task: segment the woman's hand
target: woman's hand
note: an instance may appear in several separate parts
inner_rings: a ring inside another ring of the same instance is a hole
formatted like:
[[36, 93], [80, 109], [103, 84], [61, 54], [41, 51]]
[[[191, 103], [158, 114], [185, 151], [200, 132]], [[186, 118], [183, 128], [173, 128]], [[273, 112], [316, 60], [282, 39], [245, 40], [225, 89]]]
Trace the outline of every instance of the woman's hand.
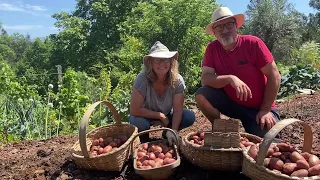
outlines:
[[165, 114], [161, 112], [160, 113], [160, 118], [159, 119], [161, 120], [165, 127], [167, 127], [169, 124], [169, 120]]

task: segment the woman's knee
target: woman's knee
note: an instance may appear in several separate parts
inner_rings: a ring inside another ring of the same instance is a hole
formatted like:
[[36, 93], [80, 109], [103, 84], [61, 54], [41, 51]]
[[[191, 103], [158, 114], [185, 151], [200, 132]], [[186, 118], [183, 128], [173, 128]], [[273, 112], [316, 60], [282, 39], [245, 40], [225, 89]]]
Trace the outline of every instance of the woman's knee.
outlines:
[[142, 117], [130, 116], [129, 119], [129, 123], [137, 127], [139, 132], [150, 129], [150, 121], [147, 119]]

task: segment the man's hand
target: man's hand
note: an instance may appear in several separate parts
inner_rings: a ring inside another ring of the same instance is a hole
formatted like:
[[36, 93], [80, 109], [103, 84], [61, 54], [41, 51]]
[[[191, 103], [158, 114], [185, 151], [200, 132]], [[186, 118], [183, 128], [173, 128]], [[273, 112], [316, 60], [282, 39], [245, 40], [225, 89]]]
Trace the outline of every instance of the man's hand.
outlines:
[[161, 120], [165, 127], [167, 127], [169, 123], [169, 120], [166, 115], [160, 112], [160, 118], [159, 119]]
[[248, 98], [252, 98], [252, 94], [250, 88], [241, 80], [237, 77], [235, 76], [231, 76], [231, 78], [230, 85], [236, 90], [237, 98], [240, 98], [241, 101], [247, 101]]
[[[166, 134], [167, 139], [170, 147], [171, 145], [172, 147], [172, 142], [176, 142], [174, 143], [177, 144], [176, 140], [177, 140], [175, 135], [170, 131], [167, 131]], [[178, 136], [178, 132], [175, 130], [173, 130], [176, 134]], [[180, 138], [178, 137], [178, 141], [180, 141]]]
[[258, 125], [259, 123], [262, 131], [263, 129], [266, 123], [267, 126], [268, 131], [269, 130], [276, 124], [276, 120], [275, 120], [273, 115], [270, 111], [264, 110], [260, 110], [256, 116], [256, 121]]

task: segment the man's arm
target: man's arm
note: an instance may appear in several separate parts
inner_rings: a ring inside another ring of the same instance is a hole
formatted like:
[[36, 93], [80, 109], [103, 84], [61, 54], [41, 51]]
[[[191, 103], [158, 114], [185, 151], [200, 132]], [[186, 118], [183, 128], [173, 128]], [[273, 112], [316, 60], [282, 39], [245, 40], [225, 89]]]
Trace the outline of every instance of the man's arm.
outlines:
[[279, 90], [281, 77], [276, 65], [274, 61], [273, 62], [266, 65], [262, 68], [261, 69], [262, 73], [267, 77], [267, 81], [264, 94], [263, 102], [260, 108], [260, 110], [265, 110], [270, 111], [271, 109], [271, 107], [277, 96], [278, 90]]
[[213, 88], [222, 88], [229, 84], [231, 81], [232, 75], [224, 75], [218, 76], [215, 71], [215, 69], [210, 67], [204, 66], [202, 67], [202, 71], [201, 80], [202, 86], [209, 86]]

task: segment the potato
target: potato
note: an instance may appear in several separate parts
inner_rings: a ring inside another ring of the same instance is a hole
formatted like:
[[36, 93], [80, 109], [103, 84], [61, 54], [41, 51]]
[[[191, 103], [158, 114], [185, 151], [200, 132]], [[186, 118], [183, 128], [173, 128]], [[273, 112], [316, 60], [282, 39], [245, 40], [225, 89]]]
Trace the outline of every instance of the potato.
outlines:
[[151, 160], [155, 160], [156, 158], [155, 154], [152, 152], [150, 152], [149, 155], [149, 159]]
[[307, 161], [303, 159], [304, 160], [299, 160], [296, 162], [298, 170], [299, 169], [304, 169], [308, 170], [310, 166], [309, 165]]
[[119, 145], [115, 142], [113, 141], [108, 144], [113, 147], [117, 147]]
[[141, 152], [141, 151], [137, 153], [138, 158], [141, 158], [147, 155], [146, 154], [145, 152]]
[[125, 135], [119, 135], [118, 138], [119, 139], [121, 140], [122, 144], [126, 142], [128, 139], [129, 138]]
[[293, 162], [297, 162], [299, 160], [305, 160], [303, 156], [297, 152], [295, 151], [296, 152], [292, 152], [292, 154], [290, 156], [290, 160]]
[[248, 152], [248, 155], [254, 159], [255, 161], [257, 158], [257, 156], [258, 150], [256, 145], [252, 145], [251, 147], [250, 145], [250, 148]]
[[168, 151], [165, 155], [166, 158], [172, 158], [172, 154], [169, 152]]
[[148, 143], [144, 143], [143, 145], [143, 149], [148, 150]]
[[200, 140], [199, 136], [195, 135], [191, 137], [193, 138], [191, 139], [196, 140]]
[[272, 157], [270, 160], [269, 166], [271, 170], [274, 169], [281, 171], [283, 167], [284, 164], [283, 161], [278, 158]]
[[161, 152], [158, 156], [158, 158], [163, 159], [165, 158], [165, 155], [162, 153]]
[[253, 145], [256, 145], [252, 142], [245, 142], [242, 144], [246, 147]]
[[286, 163], [291, 163], [293, 162], [289, 159], [287, 159], [283, 162]]
[[274, 152], [280, 152], [280, 151], [279, 147], [275, 146], [274, 146], [273, 150], [274, 148]]
[[151, 167], [155, 167], [156, 166], [156, 162], [153, 160], [149, 160], [148, 162]]
[[91, 152], [90, 153], [90, 157], [94, 157], [98, 155], [98, 152], [97, 151], [93, 151]]
[[312, 167], [320, 163], [320, 162], [319, 158], [315, 155], [310, 155], [309, 160], [308, 158], [308, 162], [310, 166], [311, 167]]
[[108, 146], [106, 146], [103, 150], [104, 155], [106, 153], [107, 153], [111, 152], [112, 148], [109, 144]]
[[308, 161], [310, 156], [311, 156], [311, 154], [307, 152], [304, 152], [300, 154], [306, 159], [304, 160]]
[[104, 139], [102, 138], [97, 139], [99, 140], [99, 143], [103, 143], [104, 141]]
[[295, 171], [297, 170], [297, 164], [295, 163], [285, 163], [283, 166], [283, 172], [288, 175], [290, 175]]
[[320, 175], [320, 164], [318, 164], [308, 169], [309, 175], [313, 176], [318, 175]]
[[275, 146], [277, 146], [281, 152], [289, 152], [290, 150], [290, 145], [285, 143], [279, 143]]
[[200, 138], [203, 139], [204, 139], [204, 132], [201, 132], [200, 134]]
[[139, 161], [137, 161], [136, 164], [137, 167], [141, 167], [142, 165], [143, 164]]
[[170, 158], [165, 158], [163, 162], [163, 166], [164, 165], [170, 164], [176, 161], [176, 159]]
[[270, 158], [265, 158], [263, 164], [263, 166], [268, 167], [270, 162]]
[[291, 176], [302, 177], [307, 177], [309, 173], [308, 170], [304, 169], [299, 169], [301, 170], [294, 171], [291, 175]]
[[98, 146], [100, 142], [98, 141], [100, 140], [96, 139], [92, 142], [92, 146]]
[[282, 155], [280, 157], [281, 160], [285, 161], [287, 161], [285, 160], [290, 158], [291, 152], [283, 152], [281, 153]]
[[280, 152], [274, 152], [272, 155], [272, 157], [276, 157], [282, 159], [279, 157], [283, 154]]
[[102, 154], [104, 149], [105, 148], [100, 147], [98, 151], [98, 154]]

